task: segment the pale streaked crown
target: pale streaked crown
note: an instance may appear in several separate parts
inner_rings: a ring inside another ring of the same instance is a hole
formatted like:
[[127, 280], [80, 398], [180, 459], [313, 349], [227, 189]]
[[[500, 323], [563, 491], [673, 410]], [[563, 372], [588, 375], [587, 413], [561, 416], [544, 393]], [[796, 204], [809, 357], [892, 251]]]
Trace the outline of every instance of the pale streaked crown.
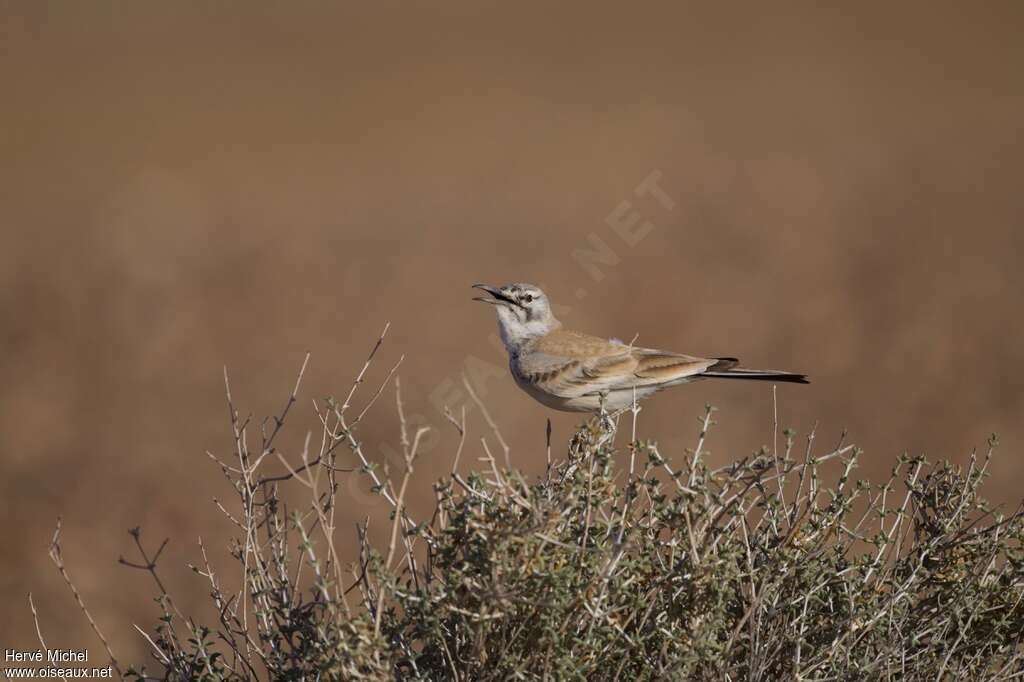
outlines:
[[527, 342], [545, 335], [562, 325], [554, 316], [548, 298], [539, 287], [526, 283], [514, 283], [499, 287], [477, 284], [473, 286], [490, 294], [491, 298], [480, 298], [473, 299], [495, 305], [502, 339], [507, 349], [511, 352], [517, 351]]

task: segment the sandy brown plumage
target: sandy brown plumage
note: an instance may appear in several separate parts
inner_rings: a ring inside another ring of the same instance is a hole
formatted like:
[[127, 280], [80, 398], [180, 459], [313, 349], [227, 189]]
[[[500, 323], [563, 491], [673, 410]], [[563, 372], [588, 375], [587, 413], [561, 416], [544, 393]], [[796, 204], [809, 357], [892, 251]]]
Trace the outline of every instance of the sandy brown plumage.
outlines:
[[636, 346], [564, 329], [553, 315], [544, 293], [532, 285], [518, 284], [500, 288], [478, 286], [492, 295], [492, 299], [478, 299], [495, 305], [498, 309], [500, 331], [510, 357], [510, 368], [517, 384], [538, 401], [555, 409], [577, 411], [618, 410], [663, 389], [704, 378], [726, 378], [808, 383], [804, 375], [772, 370], [750, 370], [737, 367], [736, 358], [705, 358]]

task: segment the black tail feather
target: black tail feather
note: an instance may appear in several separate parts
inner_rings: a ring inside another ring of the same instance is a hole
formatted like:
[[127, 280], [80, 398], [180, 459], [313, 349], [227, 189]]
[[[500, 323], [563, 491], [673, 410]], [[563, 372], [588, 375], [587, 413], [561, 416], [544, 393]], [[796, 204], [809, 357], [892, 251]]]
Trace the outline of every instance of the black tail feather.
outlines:
[[734, 358], [715, 358], [719, 361], [701, 375], [711, 378], [739, 379], [809, 384], [807, 377], [803, 374], [772, 370], [750, 370], [736, 367], [738, 360]]
[[709, 372], [704, 372], [701, 376], [712, 378], [737, 379], [768, 381], [803, 384], [809, 384], [810, 382], [805, 375], [781, 372], [775, 373], [762, 372], [752, 373], [743, 373], [725, 372], [721, 373]]

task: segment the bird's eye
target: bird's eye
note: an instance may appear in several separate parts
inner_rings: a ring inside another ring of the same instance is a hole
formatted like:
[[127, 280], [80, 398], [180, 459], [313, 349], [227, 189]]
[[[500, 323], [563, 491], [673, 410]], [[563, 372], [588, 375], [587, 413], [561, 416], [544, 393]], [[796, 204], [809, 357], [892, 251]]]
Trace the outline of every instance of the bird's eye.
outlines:
[[522, 300], [526, 303], [531, 303], [533, 300], [533, 296], [530, 294], [527, 294], [523, 295]]

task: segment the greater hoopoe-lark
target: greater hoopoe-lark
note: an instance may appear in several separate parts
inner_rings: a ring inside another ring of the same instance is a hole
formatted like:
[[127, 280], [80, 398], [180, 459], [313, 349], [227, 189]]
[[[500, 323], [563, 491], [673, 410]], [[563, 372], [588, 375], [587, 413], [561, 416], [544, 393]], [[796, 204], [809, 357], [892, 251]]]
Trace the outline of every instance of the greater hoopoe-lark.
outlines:
[[499, 287], [477, 284], [472, 286], [488, 293], [490, 297], [473, 299], [495, 305], [501, 337], [509, 356], [511, 372], [516, 382], [525, 392], [546, 406], [563, 411], [594, 412], [604, 410], [615, 412], [632, 406], [634, 399], [640, 400], [666, 388], [705, 378], [745, 379], [809, 384], [805, 375], [773, 370], [755, 370], [739, 368], [736, 358], [705, 358], [640, 347], [566, 330], [553, 314], [547, 296], [535, 285], [518, 283]]

